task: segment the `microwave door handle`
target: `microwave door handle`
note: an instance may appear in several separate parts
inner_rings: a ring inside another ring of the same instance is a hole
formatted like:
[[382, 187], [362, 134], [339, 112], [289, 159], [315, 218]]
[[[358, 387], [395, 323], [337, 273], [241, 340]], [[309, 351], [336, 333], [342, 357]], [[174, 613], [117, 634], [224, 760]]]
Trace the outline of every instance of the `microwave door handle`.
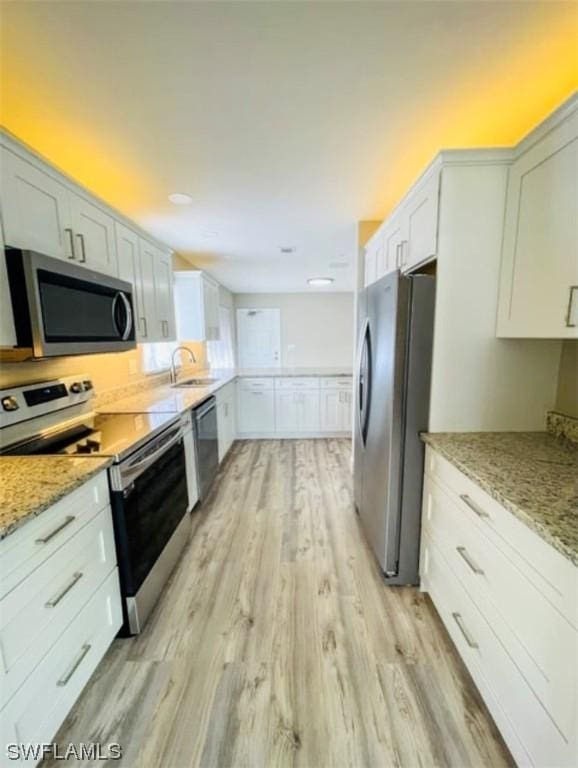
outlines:
[[130, 335], [132, 329], [133, 323], [133, 315], [131, 306], [129, 301], [126, 296], [123, 292], [119, 292], [117, 295], [123, 303], [125, 310], [126, 315], [126, 319], [124, 331], [122, 334], [122, 340], [124, 341], [128, 339]]

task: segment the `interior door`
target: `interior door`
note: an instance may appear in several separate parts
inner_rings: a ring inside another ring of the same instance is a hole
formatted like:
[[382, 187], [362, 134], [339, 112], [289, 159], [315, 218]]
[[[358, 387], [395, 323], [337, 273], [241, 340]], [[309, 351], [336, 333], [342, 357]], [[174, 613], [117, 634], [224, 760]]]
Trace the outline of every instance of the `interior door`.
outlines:
[[281, 366], [281, 346], [280, 309], [276, 308], [269, 309], [253, 308], [237, 309], [237, 325], [238, 359], [240, 368], [275, 368]]

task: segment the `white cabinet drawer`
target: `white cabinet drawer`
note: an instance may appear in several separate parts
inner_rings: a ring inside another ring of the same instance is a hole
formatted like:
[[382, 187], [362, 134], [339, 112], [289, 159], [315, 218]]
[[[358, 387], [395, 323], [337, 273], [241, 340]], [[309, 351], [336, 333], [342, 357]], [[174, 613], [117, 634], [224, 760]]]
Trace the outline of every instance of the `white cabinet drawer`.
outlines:
[[48, 653], [0, 713], [2, 743], [15, 742], [33, 743], [50, 742], [111, 643], [122, 623], [122, 614], [117, 569], [115, 568], [87, 604], [66, 629], [61, 639]]
[[116, 553], [110, 507], [106, 507], [27, 578], [0, 601], [0, 709], [32, 671], [61, 634], [63, 630], [86, 603], [116, 564]]
[[296, 377], [277, 377], [275, 380], [275, 389], [282, 389], [297, 390], [308, 389], [319, 389], [319, 377], [310, 376], [300, 377], [294, 376]]
[[575, 736], [571, 743], [564, 738], [520, 673], [515, 662], [507, 652], [495, 633], [458, 581], [439, 550], [425, 531], [422, 542], [422, 573], [423, 581], [451, 637], [484, 697], [490, 694], [489, 706], [519, 765], [552, 766], [567, 768], [576, 764], [576, 749]]
[[353, 385], [353, 378], [349, 376], [335, 376], [333, 377], [321, 377], [319, 380], [321, 389], [330, 389], [351, 390]]
[[240, 390], [241, 389], [250, 391], [261, 390], [274, 390], [274, 377], [243, 377], [238, 380]]
[[503, 551], [534, 585], [568, 620], [574, 627], [578, 627], [578, 573], [575, 566], [461, 472], [428, 445], [426, 452], [426, 473], [437, 482], [490, 540]]
[[424, 512], [423, 521], [426, 531], [437, 545], [447, 562], [518, 667], [520, 673], [566, 737], [570, 737], [575, 727], [576, 717], [576, 686], [569, 684], [568, 680], [575, 680], [578, 672], [577, 663], [578, 633], [559, 612], [499, 548], [492, 543], [464, 511], [426, 474], [424, 485]]
[[59, 501], [36, 518], [28, 522], [19, 530], [14, 532], [0, 542], [0, 598], [4, 596], [67, 541], [100, 510], [109, 504], [109, 491], [106, 471], [104, 471]]

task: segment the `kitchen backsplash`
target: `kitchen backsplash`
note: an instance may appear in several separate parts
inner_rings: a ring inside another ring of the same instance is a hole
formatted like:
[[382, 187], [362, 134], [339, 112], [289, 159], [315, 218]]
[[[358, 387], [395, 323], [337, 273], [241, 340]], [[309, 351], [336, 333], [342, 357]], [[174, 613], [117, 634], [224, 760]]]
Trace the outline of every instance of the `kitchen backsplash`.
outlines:
[[[86, 374], [93, 382], [97, 395], [97, 405], [168, 382], [168, 373], [148, 374], [144, 371], [143, 358], [143, 346], [139, 345], [136, 349], [129, 352], [95, 355], [62, 357], [35, 361], [12, 363], [3, 363], [0, 367], [0, 388], [77, 374]], [[206, 351], [205, 344], [198, 342], [182, 342], [192, 349], [197, 360], [195, 365], [186, 364], [180, 371], [193, 373], [207, 368]]]
[[559, 413], [555, 411], [550, 411], [547, 415], [547, 430], [551, 433], [567, 442], [574, 444], [578, 446], [578, 418]]

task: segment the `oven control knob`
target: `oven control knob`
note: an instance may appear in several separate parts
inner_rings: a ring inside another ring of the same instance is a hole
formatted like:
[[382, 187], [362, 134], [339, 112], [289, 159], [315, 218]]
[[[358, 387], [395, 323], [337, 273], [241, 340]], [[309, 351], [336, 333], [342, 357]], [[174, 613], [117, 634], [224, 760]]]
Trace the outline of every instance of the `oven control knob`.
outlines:
[[93, 385], [91, 380], [85, 380], [81, 383], [83, 383], [83, 387], [85, 391], [89, 391], [93, 389]]
[[8, 411], [15, 411], [19, 409], [19, 405], [17, 399], [12, 396], [7, 396], [2, 398], [1, 402], [3, 410]]
[[80, 393], [84, 391], [83, 384], [80, 382], [73, 382], [70, 387], [70, 391], [75, 394], [76, 394]]

